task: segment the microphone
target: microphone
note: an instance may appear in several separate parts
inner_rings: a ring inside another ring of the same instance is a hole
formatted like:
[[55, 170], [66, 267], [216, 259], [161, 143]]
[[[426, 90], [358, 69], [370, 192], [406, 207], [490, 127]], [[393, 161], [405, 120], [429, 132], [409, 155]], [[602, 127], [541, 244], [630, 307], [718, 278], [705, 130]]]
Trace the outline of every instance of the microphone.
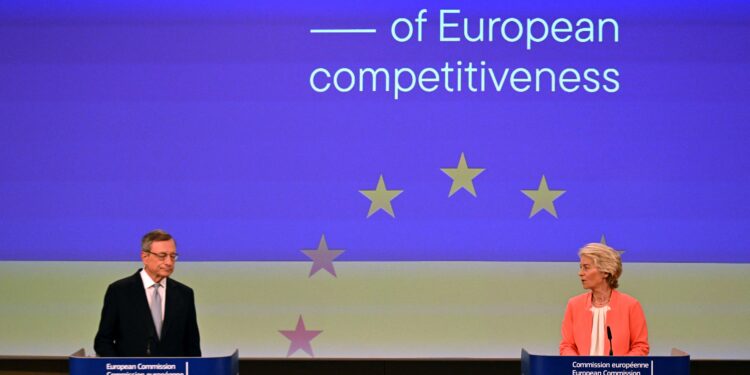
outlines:
[[609, 342], [610, 345], [609, 356], [613, 356], [612, 339], [612, 333], [610, 327], [611, 326], [607, 326], [607, 335]]

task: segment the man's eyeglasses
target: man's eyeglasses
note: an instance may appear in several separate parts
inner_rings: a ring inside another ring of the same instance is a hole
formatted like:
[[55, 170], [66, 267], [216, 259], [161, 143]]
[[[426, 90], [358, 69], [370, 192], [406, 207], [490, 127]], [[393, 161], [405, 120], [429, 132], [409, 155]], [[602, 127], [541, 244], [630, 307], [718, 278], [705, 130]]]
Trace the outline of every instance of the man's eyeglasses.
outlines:
[[155, 256], [160, 260], [163, 261], [168, 257], [172, 260], [174, 261], [178, 259], [179, 255], [178, 253], [173, 253], [169, 254], [165, 253], [156, 253], [152, 252], [149, 250], [144, 250], [142, 251], [151, 254]]

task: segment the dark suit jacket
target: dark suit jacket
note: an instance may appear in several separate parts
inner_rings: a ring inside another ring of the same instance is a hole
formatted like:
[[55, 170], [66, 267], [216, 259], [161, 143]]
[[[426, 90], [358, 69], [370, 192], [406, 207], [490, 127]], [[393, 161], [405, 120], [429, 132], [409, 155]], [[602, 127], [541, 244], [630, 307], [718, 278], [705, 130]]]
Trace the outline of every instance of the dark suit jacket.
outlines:
[[140, 271], [133, 275], [110, 284], [105, 295], [99, 328], [94, 341], [94, 348], [97, 354], [102, 357], [181, 356], [201, 356], [199, 330], [198, 330], [193, 290], [187, 286], [169, 278], [167, 280], [165, 308], [161, 339], [157, 337]]

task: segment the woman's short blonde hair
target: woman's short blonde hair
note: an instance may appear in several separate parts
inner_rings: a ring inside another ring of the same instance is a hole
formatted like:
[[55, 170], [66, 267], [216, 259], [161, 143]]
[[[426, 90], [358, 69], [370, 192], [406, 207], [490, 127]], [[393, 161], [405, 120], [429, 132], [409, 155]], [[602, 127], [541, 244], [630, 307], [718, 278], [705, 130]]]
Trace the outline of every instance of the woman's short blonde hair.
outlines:
[[578, 255], [581, 257], [586, 256], [593, 260], [594, 265], [600, 272], [605, 274], [605, 277], [610, 287], [614, 289], [619, 287], [618, 280], [622, 273], [622, 265], [620, 253], [614, 249], [602, 243], [589, 243], [579, 250]]

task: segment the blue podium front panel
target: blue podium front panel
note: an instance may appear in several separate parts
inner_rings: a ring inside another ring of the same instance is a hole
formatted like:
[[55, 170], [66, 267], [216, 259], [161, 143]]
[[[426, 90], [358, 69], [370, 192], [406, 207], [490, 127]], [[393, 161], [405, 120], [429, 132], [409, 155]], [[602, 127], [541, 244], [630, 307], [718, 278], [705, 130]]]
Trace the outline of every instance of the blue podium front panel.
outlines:
[[70, 375], [203, 375], [235, 375], [239, 373], [238, 350], [233, 355], [224, 357], [125, 357], [121, 358], [109, 357], [77, 357], [71, 356], [69, 360]]
[[529, 354], [526, 350], [522, 350], [522, 375], [655, 375], [659, 374], [666, 375], [678, 375], [689, 374], [690, 357], [686, 355], [680, 356], [550, 356]]

